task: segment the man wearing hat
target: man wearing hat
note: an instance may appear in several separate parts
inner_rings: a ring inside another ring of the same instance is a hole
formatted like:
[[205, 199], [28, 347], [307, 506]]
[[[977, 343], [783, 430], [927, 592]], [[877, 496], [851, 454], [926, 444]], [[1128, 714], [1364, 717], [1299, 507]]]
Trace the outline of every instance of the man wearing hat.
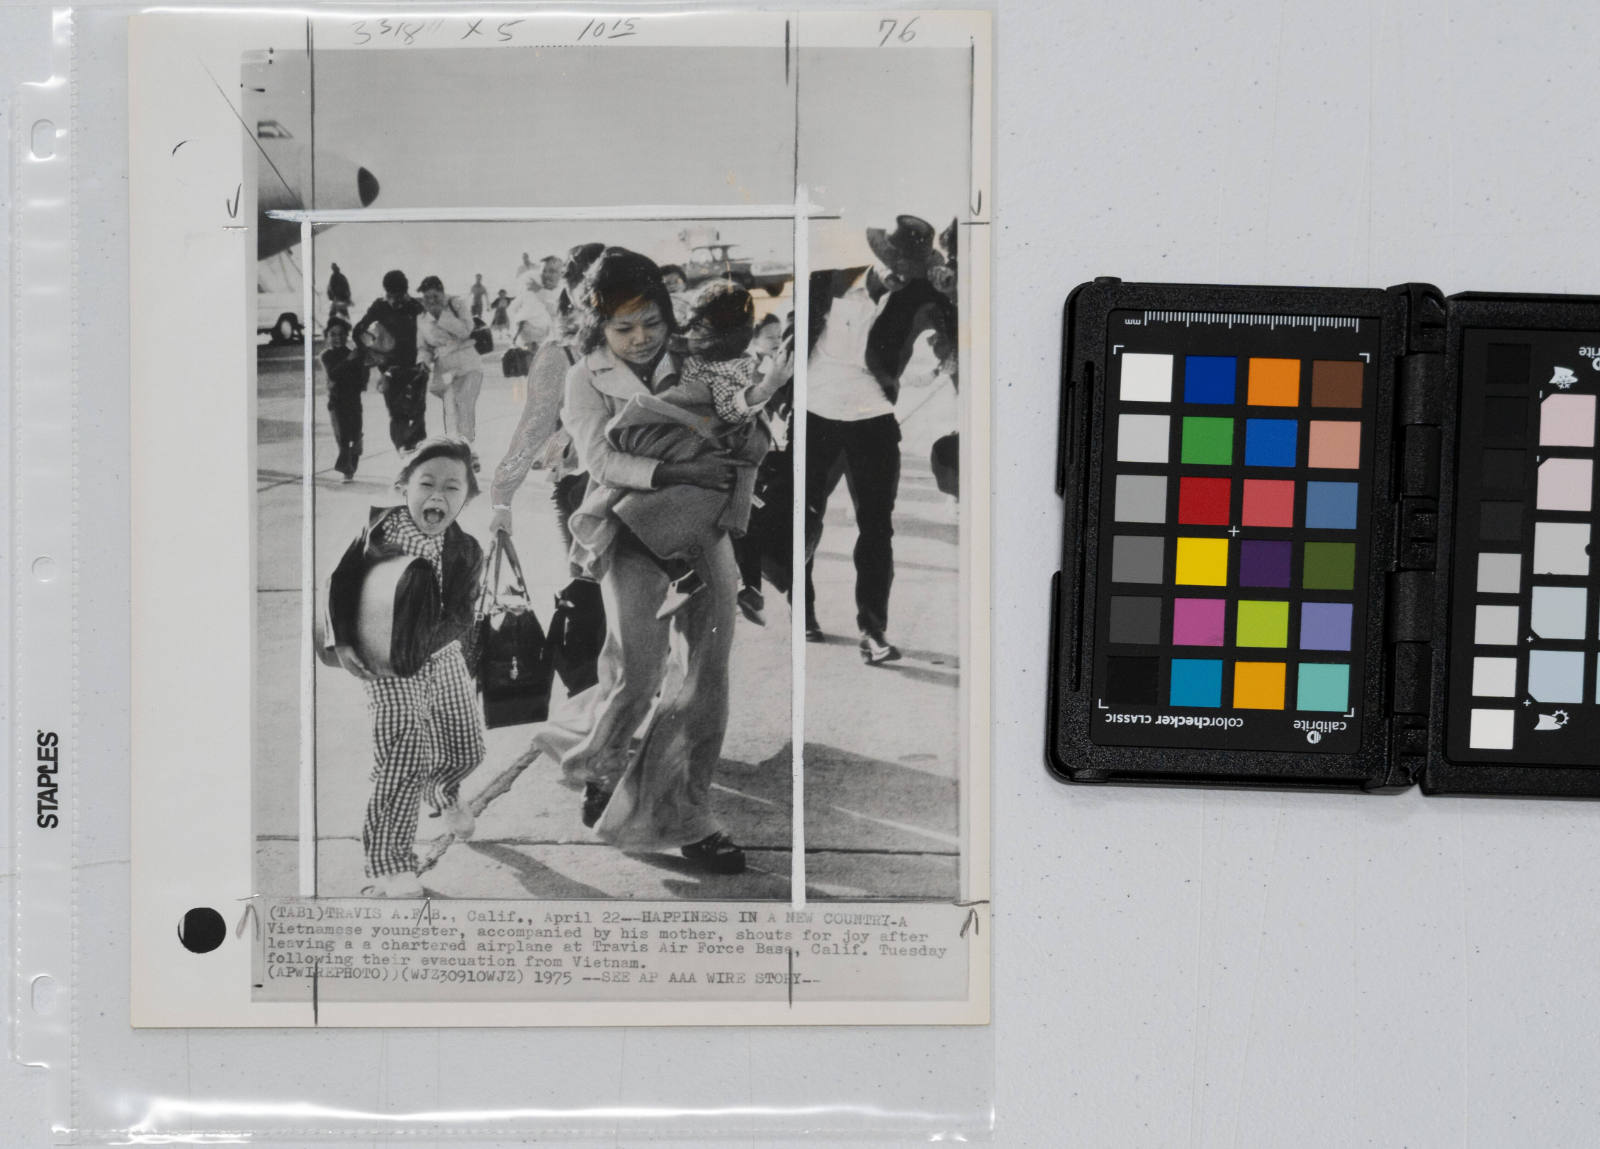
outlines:
[[816, 616], [811, 559], [821, 535], [827, 502], [841, 475], [846, 476], [856, 515], [858, 536], [855, 548], [857, 623], [863, 660], [871, 666], [900, 659], [900, 651], [887, 640], [889, 594], [893, 579], [892, 519], [900, 475], [900, 428], [894, 412], [902, 375], [918, 337], [928, 330], [952, 347], [956, 337], [955, 307], [927, 279], [933, 256], [934, 228], [920, 217], [900, 215], [892, 232], [868, 227], [865, 237], [877, 261], [873, 266], [813, 272], [809, 284], [810, 318], [808, 335], [806, 500], [807, 508], [806, 624], [808, 641], [820, 642], [824, 636]]

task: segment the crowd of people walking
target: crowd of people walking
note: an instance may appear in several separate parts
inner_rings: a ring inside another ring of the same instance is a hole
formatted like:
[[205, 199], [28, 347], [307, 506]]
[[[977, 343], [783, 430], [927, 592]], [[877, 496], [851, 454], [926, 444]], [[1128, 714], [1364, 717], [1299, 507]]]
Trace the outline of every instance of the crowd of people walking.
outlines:
[[[888, 637], [900, 437], [894, 402], [915, 343], [928, 332], [945, 371], [954, 371], [956, 338], [954, 236], [903, 215], [892, 230], [867, 229], [873, 264], [813, 273], [809, 283], [807, 457], [804, 475], [793, 477], [788, 449], [795, 333], [792, 314], [759, 317], [748, 289], [721, 278], [688, 289], [682, 270], [598, 241], [535, 262], [524, 252], [516, 272], [519, 294], [491, 296], [480, 274], [462, 296], [429, 274], [416, 287], [400, 269], [382, 276], [382, 294], [351, 323], [348, 282], [342, 283], [343, 310], [329, 315], [322, 358], [340, 476], [351, 481], [362, 457], [361, 393], [376, 370], [400, 464], [395, 505], [373, 508], [334, 572], [326, 602], [323, 643], [327, 657], [364, 681], [372, 721], [373, 783], [363, 835], [371, 894], [402, 897], [421, 894], [414, 842], [423, 802], [458, 839], [471, 836], [474, 818], [460, 798], [461, 781], [482, 762], [484, 742], [464, 653], [486, 542], [516, 533], [515, 499], [531, 470], [548, 471], [558, 532], [533, 542], [565, 551], [575, 577], [597, 583], [605, 624], [592, 686], [530, 732], [531, 746], [557, 765], [575, 792], [576, 815], [603, 841], [630, 850], [674, 851], [708, 872], [738, 873], [746, 856], [717, 815], [711, 794], [729, 718], [729, 662], [737, 615], [765, 625], [764, 583], [789, 596], [800, 581], [808, 640], [822, 641], [810, 564], [829, 500], [842, 476], [856, 508], [856, 624], [862, 661], [877, 666], [902, 657]], [[362, 655], [361, 587], [384, 563], [431, 569], [434, 607], [417, 615], [416, 663], [401, 674]], [[456, 520], [479, 491], [476, 411], [486, 356], [499, 342], [526, 354], [523, 410], [489, 480], [489, 538], [480, 544]], [[790, 558], [792, 482], [805, 484], [807, 552], [798, 572]], [[428, 395], [441, 398], [444, 434], [429, 436]]]

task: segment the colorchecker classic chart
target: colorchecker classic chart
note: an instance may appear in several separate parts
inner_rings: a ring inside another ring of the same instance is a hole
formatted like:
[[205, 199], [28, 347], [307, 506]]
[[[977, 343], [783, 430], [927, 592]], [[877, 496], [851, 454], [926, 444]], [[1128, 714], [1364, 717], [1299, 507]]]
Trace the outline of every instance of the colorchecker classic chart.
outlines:
[[1068, 527], [1057, 589], [1050, 753], [1053, 769], [1070, 780], [1325, 786], [1505, 794], [1600, 795], [1592, 748], [1600, 730], [1600, 610], [1592, 559], [1600, 350], [1600, 299], [1563, 296], [1450, 296], [1422, 283], [1382, 290], [1147, 285], [1100, 279], [1077, 290], [1068, 305], [1060, 478]]

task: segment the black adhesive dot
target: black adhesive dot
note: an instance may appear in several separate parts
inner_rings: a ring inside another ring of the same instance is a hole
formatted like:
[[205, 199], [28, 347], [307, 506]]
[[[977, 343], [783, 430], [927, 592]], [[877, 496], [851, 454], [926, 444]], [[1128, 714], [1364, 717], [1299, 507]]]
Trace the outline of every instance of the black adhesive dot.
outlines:
[[226, 925], [221, 915], [210, 907], [198, 907], [187, 911], [178, 931], [179, 940], [186, 949], [197, 954], [207, 953], [219, 948], [226, 936]]

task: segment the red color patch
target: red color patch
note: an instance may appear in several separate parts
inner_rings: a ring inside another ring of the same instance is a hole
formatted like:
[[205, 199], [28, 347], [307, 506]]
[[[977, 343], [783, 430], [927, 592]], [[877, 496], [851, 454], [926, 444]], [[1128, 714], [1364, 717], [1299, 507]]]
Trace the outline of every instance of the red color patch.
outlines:
[[1188, 476], [1180, 478], [1179, 509], [1178, 521], [1182, 524], [1211, 525], [1227, 525], [1230, 521], [1231, 479]]
[[1270, 480], [1246, 479], [1243, 483], [1242, 525], [1264, 527], [1292, 527], [1294, 522], [1295, 483], [1291, 480]]

